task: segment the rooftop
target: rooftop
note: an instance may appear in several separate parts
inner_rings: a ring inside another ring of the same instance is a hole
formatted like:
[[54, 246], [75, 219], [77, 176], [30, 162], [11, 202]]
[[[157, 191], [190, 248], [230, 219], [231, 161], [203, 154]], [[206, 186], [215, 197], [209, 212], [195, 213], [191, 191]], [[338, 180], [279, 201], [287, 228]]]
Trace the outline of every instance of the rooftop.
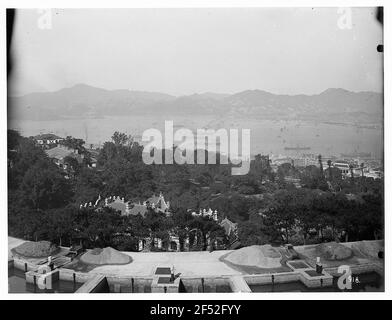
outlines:
[[148, 210], [147, 207], [141, 204], [132, 204], [129, 209], [127, 213], [127, 215], [136, 215], [140, 214], [144, 217]]
[[66, 148], [67, 147], [62, 146], [58, 146], [56, 147], [51, 149], [45, 150], [46, 154], [51, 158], [62, 160], [66, 157], [69, 156], [76, 159], [80, 164], [82, 161], [82, 156], [74, 152], [74, 150]]

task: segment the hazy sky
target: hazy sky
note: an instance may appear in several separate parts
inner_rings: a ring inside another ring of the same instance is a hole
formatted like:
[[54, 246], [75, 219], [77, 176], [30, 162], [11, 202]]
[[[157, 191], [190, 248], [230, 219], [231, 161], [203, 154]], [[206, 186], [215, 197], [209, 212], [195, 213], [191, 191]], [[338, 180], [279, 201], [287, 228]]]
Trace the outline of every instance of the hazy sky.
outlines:
[[382, 92], [382, 55], [375, 50], [382, 41], [382, 26], [375, 20], [376, 9], [364, 8], [352, 9], [352, 28], [342, 29], [338, 28], [338, 19], [342, 17], [337, 8], [301, 8], [293, 9], [249, 8], [242, 9], [71, 9], [51, 11], [51, 29], [39, 29], [43, 14], [35, 10], [18, 10], [13, 42], [15, 64], [11, 94], [23, 94], [38, 91], [51, 91], [81, 83], [109, 89], [125, 89], [162, 92], [177, 95], [207, 92], [233, 93], [249, 89], [260, 89], [276, 93], [296, 94], [301, 93], [309, 94], [318, 93], [326, 89], [339, 87], [355, 91], [371, 90]]

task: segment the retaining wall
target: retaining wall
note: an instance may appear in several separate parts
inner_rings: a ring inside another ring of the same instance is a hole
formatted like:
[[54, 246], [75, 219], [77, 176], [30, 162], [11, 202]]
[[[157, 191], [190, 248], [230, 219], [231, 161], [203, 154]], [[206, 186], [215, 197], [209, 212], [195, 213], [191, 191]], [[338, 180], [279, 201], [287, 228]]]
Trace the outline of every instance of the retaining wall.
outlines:
[[30, 271], [37, 271], [39, 267], [38, 265], [33, 264], [21, 259], [15, 258], [13, 260], [13, 264], [14, 268], [25, 271], [25, 272]]
[[182, 285], [180, 288], [180, 292], [196, 293], [223, 292], [232, 292], [230, 284], [230, 279], [227, 277], [181, 277], [181, 281]]
[[299, 281], [301, 280], [298, 272], [283, 272], [285, 273], [273, 274], [247, 275], [243, 276], [244, 280], [246, 281], [248, 285], [256, 285], [271, 284], [272, 282], [272, 275], [274, 279], [273, 283], [285, 283]]

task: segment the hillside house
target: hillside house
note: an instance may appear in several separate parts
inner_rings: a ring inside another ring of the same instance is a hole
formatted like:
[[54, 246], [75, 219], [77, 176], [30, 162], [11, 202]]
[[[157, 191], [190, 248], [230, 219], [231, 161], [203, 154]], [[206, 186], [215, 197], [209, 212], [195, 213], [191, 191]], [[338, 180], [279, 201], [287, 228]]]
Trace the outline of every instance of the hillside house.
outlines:
[[73, 149], [60, 145], [59, 145], [55, 147], [54, 148], [45, 150], [45, 152], [48, 156], [50, 158], [54, 161], [54, 163], [60, 167], [60, 168], [67, 169], [67, 164], [63, 160], [67, 157], [71, 157], [77, 160], [77, 161], [80, 165], [83, 161], [84, 155], [80, 155], [77, 150]]
[[45, 149], [48, 149], [57, 145], [63, 141], [64, 139], [54, 134], [41, 134], [33, 137], [37, 145]]

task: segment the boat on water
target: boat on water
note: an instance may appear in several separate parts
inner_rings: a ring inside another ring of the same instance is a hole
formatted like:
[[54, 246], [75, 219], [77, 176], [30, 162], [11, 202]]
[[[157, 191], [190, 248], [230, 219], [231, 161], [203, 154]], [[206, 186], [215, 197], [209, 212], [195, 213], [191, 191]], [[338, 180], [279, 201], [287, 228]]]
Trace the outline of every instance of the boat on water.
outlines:
[[284, 147], [284, 150], [291, 150], [298, 151], [309, 150], [312, 148], [308, 147], [302, 147], [296, 146], [298, 147]]

